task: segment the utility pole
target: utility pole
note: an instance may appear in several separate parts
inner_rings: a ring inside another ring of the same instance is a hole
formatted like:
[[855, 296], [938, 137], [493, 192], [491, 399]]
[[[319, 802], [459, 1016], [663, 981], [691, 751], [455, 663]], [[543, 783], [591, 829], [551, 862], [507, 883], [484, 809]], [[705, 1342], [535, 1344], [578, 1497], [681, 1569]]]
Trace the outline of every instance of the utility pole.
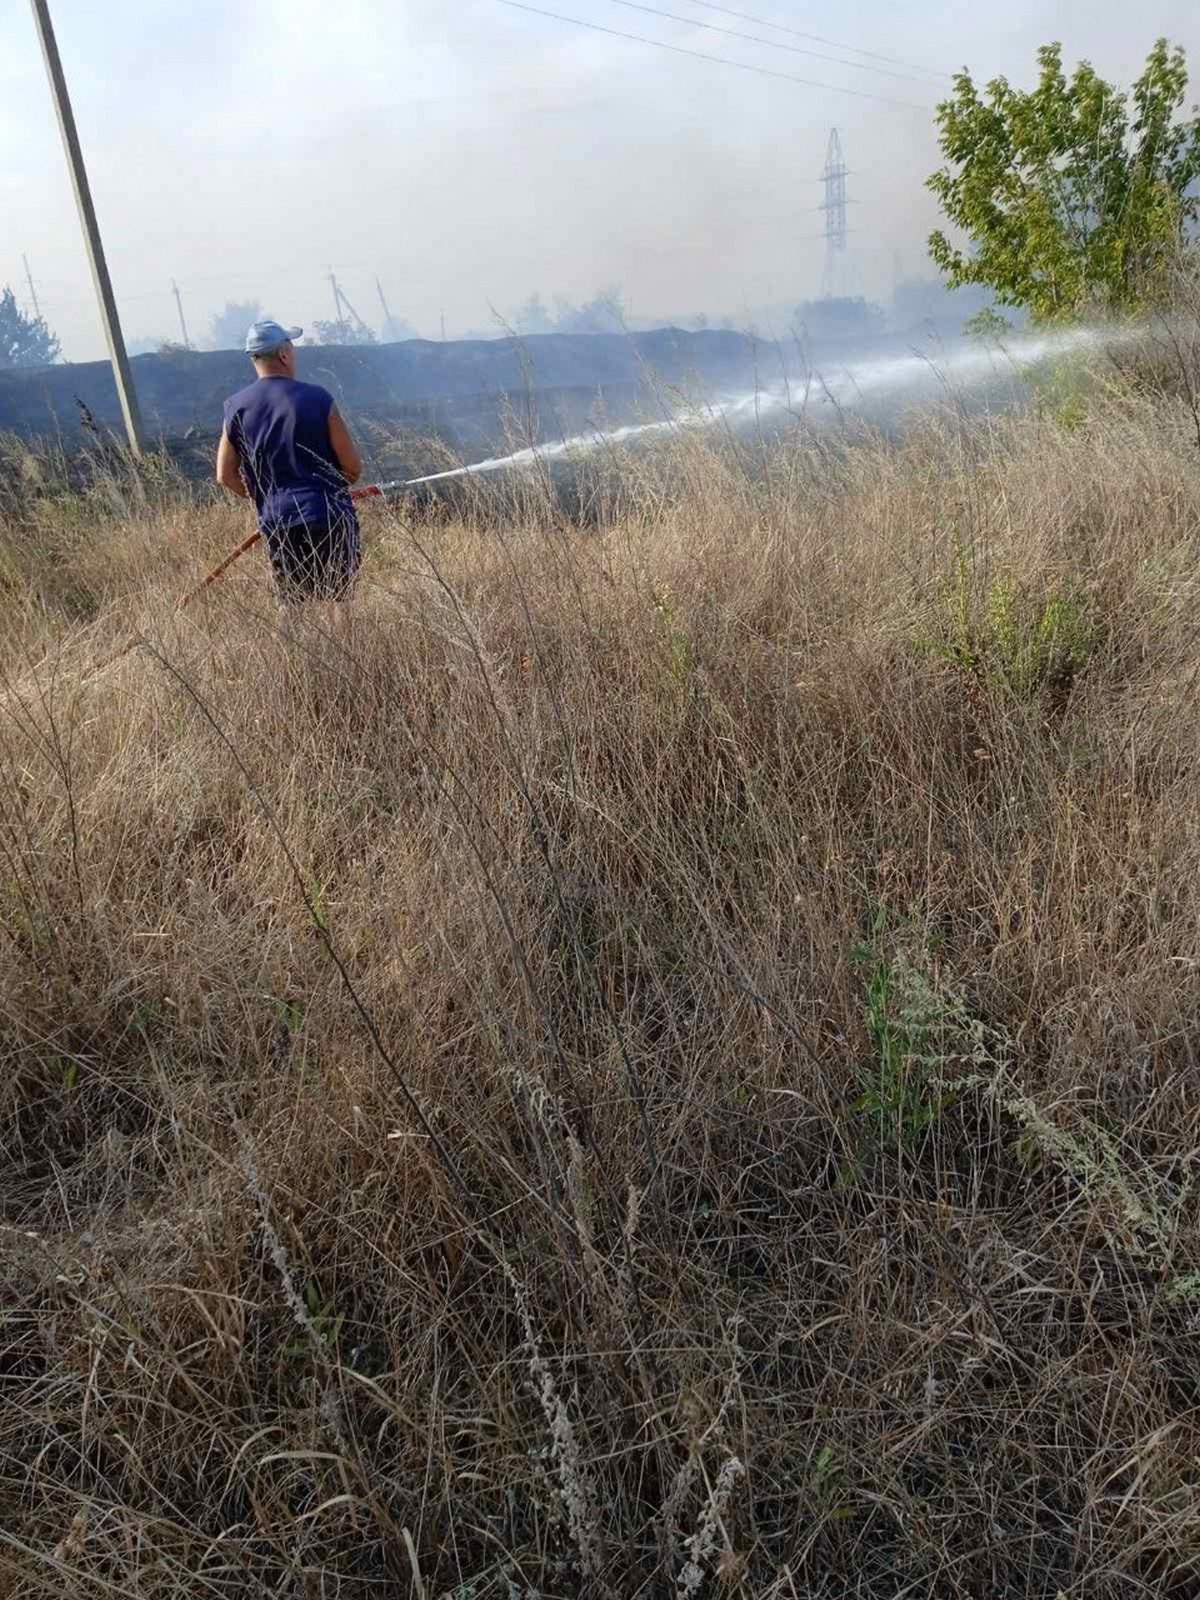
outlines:
[[172, 278], [171, 283], [172, 293], [176, 302], [183, 343], [186, 350], [191, 348], [183, 307], [181, 294], [176, 281]]
[[349, 314], [349, 318], [356, 327], [363, 332], [371, 335], [371, 331], [349, 301], [344, 291], [339, 288], [339, 295], [342, 305]]
[[335, 308], [335, 321], [342, 322], [347, 320], [344, 314], [343, 303], [343, 298], [340, 291], [335, 274], [331, 268], [328, 274], [328, 279], [332, 290]]
[[327, 277], [332, 289], [338, 322], [353, 327], [373, 337], [369, 329], [350, 302], [338, 283], [336, 275], [331, 268]]
[[377, 275], [375, 281], [378, 297], [384, 316], [384, 320], [382, 332], [386, 341], [392, 328], [392, 320], [381, 282]]
[[37, 294], [27, 256], [23, 254], [22, 259], [35, 319], [41, 320], [41, 314]]
[[103, 323], [131, 456], [139, 460], [144, 450], [141, 418], [120, 324], [63, 69], [46, 0], [30, 0], [50, 83]]
[[826, 248], [822, 282], [822, 298], [829, 298], [839, 292], [844, 292], [843, 273], [847, 234], [846, 205], [846, 179], [848, 170], [844, 162], [839, 132], [834, 127], [829, 134], [826, 160], [822, 175], [824, 199], [820, 207], [825, 213], [825, 236]]

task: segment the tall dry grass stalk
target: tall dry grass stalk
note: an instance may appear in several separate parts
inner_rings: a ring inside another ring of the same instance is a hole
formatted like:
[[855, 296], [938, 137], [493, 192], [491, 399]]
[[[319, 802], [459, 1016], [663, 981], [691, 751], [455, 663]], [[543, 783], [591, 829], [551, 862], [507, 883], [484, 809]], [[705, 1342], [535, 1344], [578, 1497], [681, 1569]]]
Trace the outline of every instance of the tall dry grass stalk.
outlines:
[[[347, 639], [304, 621], [280, 637], [257, 555], [182, 618], [174, 595], [243, 532], [238, 516], [168, 485], [122, 507], [51, 483], [5, 505], [0, 713], [0, 1595], [17, 1597], [670, 1595], [1163, 1597], [1195, 1594], [1200, 1566], [1196, 1160], [1200, 1095], [1200, 462], [1186, 400], [1108, 381], [1077, 407], [999, 421], [932, 421], [900, 442], [698, 440], [604, 463], [586, 488], [587, 528], [567, 526], [543, 479], [449, 519], [372, 520], [360, 612]], [[130, 635], [144, 645], [87, 685], [81, 672]]]

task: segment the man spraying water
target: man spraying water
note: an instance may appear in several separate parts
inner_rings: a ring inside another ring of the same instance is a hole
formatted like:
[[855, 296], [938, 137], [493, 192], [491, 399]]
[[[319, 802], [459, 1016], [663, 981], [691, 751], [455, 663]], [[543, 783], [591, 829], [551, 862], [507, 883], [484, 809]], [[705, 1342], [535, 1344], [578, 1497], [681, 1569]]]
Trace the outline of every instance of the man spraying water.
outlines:
[[303, 331], [265, 318], [251, 325], [244, 344], [256, 371], [256, 380], [226, 401], [216, 467], [216, 481], [236, 496], [252, 499], [269, 553], [277, 597], [283, 606], [307, 600], [343, 602], [350, 598], [360, 561], [360, 530], [349, 487], [362, 475], [362, 457], [328, 390], [296, 379], [297, 357], [294, 341]]

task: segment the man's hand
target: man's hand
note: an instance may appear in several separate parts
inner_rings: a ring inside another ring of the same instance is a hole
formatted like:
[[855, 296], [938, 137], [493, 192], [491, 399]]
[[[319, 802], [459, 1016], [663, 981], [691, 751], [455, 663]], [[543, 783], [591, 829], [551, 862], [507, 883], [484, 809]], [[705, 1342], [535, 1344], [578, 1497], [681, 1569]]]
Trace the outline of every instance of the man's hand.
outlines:
[[249, 498], [249, 493], [242, 476], [239, 456], [236, 448], [229, 439], [223, 428], [218, 449], [215, 475], [217, 483], [240, 498]]

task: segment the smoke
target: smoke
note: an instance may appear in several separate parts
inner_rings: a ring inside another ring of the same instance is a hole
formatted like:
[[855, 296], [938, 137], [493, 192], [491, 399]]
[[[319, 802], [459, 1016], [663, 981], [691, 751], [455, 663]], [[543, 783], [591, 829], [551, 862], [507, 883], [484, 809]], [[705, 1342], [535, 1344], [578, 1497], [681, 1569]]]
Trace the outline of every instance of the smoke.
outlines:
[[[393, 314], [430, 336], [489, 325], [489, 307], [513, 311], [535, 292], [584, 304], [605, 284], [619, 284], [637, 322], [671, 320], [702, 312], [743, 322], [765, 307], [789, 307], [819, 292], [822, 258], [819, 173], [830, 126], [840, 126], [850, 170], [849, 291], [886, 299], [894, 277], [926, 273], [924, 239], [937, 216], [923, 181], [938, 163], [932, 110], [950, 77], [895, 81], [858, 65], [841, 65], [706, 32], [699, 22], [723, 20], [682, 0], [657, 0], [690, 24], [620, 10], [607, 0], [537, 0], [568, 16], [834, 87], [814, 89], [512, 10], [494, 0], [409, 0], [402, 6], [347, 0], [333, 11], [314, 0], [215, 1], [204, 9], [173, 7], [148, 30], [142, 0], [114, 0], [103, 7], [62, 4], [57, 24], [121, 309], [132, 331], [177, 327], [169, 281], [179, 280], [191, 329], [204, 329], [225, 301], [256, 299], [275, 315], [305, 324], [334, 314], [325, 274], [334, 265], [354, 305], [368, 315], [378, 274]], [[1009, 6], [946, 9], [927, 0], [849, 8], [821, 0], [798, 10], [789, 0], [740, 0], [732, 7], [763, 19], [748, 31], [803, 49], [783, 28], [805, 28], [879, 55], [1029, 82], [1038, 45], [1061, 37], [1068, 62], [1087, 55], [1103, 74], [1128, 83], [1159, 31], [1200, 52], [1200, 16], [1193, 0], [1162, 0], [1153, 18], [1097, 0], [1016, 0]], [[30, 254], [48, 317], [75, 360], [104, 353], [58, 138], [27, 15], [10, 6], [0, 18], [0, 80], [9, 113], [0, 127], [0, 281], [22, 282], [21, 251]], [[915, 110], [840, 94], [836, 87], [912, 99]]]
[[1076, 326], [1067, 330], [1015, 337], [1001, 344], [991, 341], [965, 342], [939, 353], [937, 360], [915, 353], [874, 358], [801, 373], [797, 381], [718, 398], [705, 406], [686, 409], [669, 418], [577, 435], [384, 488], [412, 487], [471, 476], [526, 469], [548, 461], [577, 460], [605, 448], [673, 433], [685, 433], [720, 427], [738, 432], [801, 416], [818, 425], [851, 412], [876, 419], [894, 418], [928, 403], [936, 396], [955, 396], [968, 401], [992, 390], [1012, 391], [1022, 385], [1030, 367], [1046, 359], [1130, 342], [1138, 336], [1133, 330]]

